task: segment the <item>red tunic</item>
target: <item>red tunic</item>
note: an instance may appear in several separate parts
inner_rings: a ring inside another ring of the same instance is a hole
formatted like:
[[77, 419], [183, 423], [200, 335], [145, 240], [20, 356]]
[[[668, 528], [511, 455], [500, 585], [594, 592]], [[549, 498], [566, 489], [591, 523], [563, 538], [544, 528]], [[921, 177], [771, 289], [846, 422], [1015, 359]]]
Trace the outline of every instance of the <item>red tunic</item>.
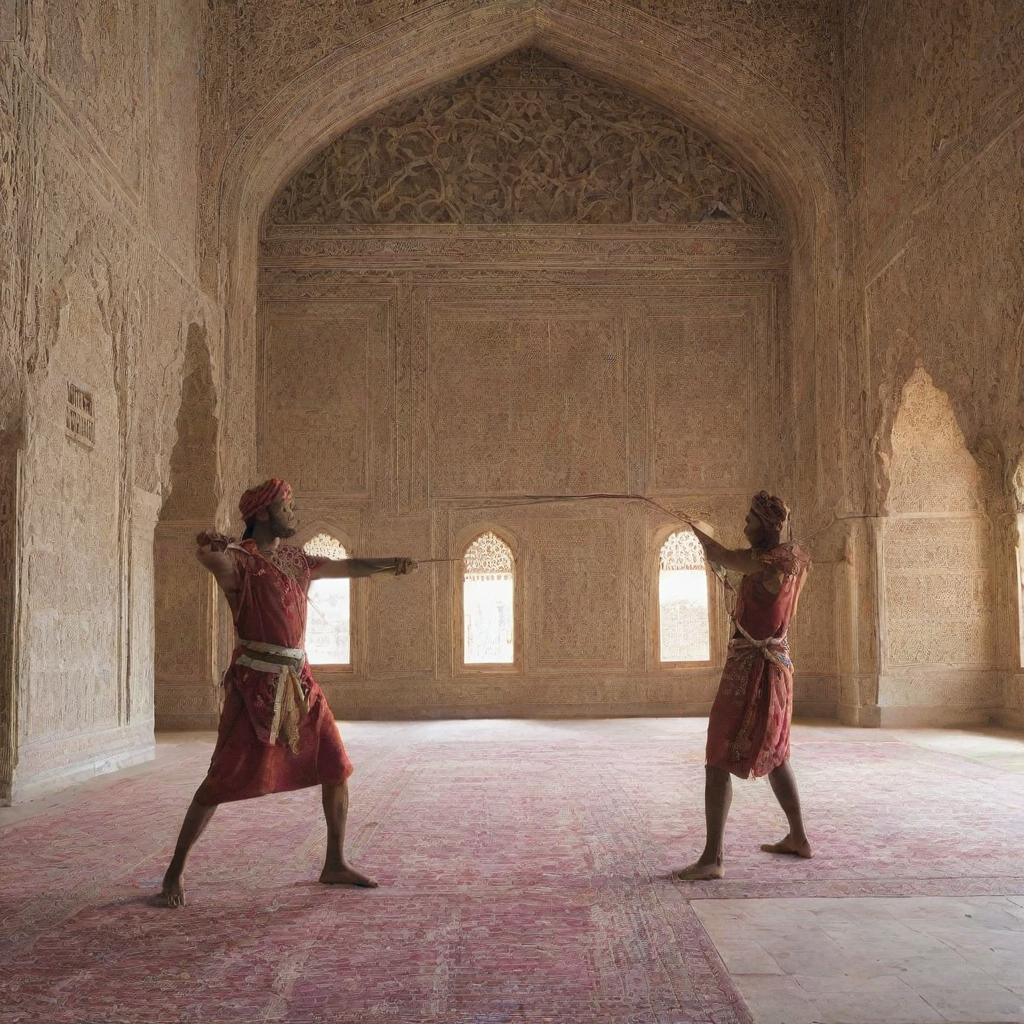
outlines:
[[[306, 663], [301, 670], [301, 684], [310, 708], [300, 723], [298, 753], [293, 754], [280, 736], [274, 744], [269, 743], [277, 676], [236, 663], [244, 651], [237, 647], [223, 679], [225, 691], [216, 744], [207, 776], [195, 796], [197, 803], [209, 805], [346, 780], [353, 770], [328, 703]], [[262, 556], [253, 540], [228, 549], [233, 557], [241, 583], [237, 607], [232, 609], [238, 638], [292, 648], [303, 647], [311, 570], [323, 562], [290, 545], [280, 544], [274, 564]]]
[[[787, 648], [774, 648], [780, 664], [740, 641], [736, 648], [731, 646], [709, 722], [706, 756], [707, 765], [724, 768], [742, 778], [763, 776], [783, 764], [789, 758], [793, 692], [793, 671]], [[786, 637], [810, 562], [805, 552], [794, 544], [781, 544], [760, 556], [765, 568], [760, 572], [743, 577], [734, 618], [754, 640]], [[785, 576], [778, 594], [768, 591], [763, 582], [764, 573], [781, 571]]]

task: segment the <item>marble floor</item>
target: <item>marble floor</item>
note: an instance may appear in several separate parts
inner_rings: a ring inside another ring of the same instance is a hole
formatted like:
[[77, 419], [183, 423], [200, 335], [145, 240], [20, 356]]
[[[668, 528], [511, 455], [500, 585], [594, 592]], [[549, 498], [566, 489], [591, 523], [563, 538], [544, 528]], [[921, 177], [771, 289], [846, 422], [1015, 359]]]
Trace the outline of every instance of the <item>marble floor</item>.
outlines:
[[[984, 896], [869, 897], [700, 900], [695, 908], [758, 1024], [923, 1024], [927, 1022], [1019, 1022], [1024, 1020], [1024, 896]], [[892, 741], [993, 767], [993, 780], [1017, 797], [1024, 793], [1024, 736], [1003, 730], [881, 730]], [[951, 827], [948, 838], [954, 845], [961, 836]], [[1021, 864], [1024, 871], [1024, 840], [1021, 836]], [[987, 871], [979, 862], [979, 877]]]
[[[809, 862], [765, 856], [755, 844], [779, 831], [778, 811], [764, 783], [737, 784], [727, 848], [729, 873], [723, 882], [684, 885], [670, 876], [699, 846], [702, 719], [508, 722], [345, 723], [341, 725], [355, 761], [352, 844], [361, 865], [376, 869], [383, 886], [363, 921], [379, 951], [409, 940], [402, 919], [449, 944], [438, 954], [413, 942], [411, 959], [342, 992], [346, 969], [311, 977], [322, 1012], [271, 978], [261, 994], [258, 971], [239, 982], [224, 972], [198, 978], [208, 1001], [182, 1007], [180, 1016], [153, 1016], [150, 987], [164, 984], [159, 968], [134, 980], [108, 966], [127, 954], [97, 929], [100, 912], [113, 913], [132, 936], [130, 955], [140, 964], [193, 935], [233, 966], [238, 942], [216, 917], [149, 917], [136, 896], [155, 885], [173, 837], [174, 821], [211, 750], [208, 734], [163, 734], [155, 761], [0, 812], [0, 879], [5, 893], [0, 950], [10, 973], [0, 983], [0, 1021], [59, 1020], [130, 1024], [143, 1021], [250, 1019], [290, 1021], [614, 1021], [623, 1024], [963, 1024], [1024, 1023], [1024, 735], [998, 730], [855, 730], [824, 723], [800, 723], [794, 731], [794, 758], [817, 856]], [[264, 855], [227, 871], [223, 858], [261, 828], [243, 805], [228, 805], [197, 870], [194, 914], [252, 915], [260, 893], [272, 893], [278, 921], [291, 915], [330, 936], [332, 926], [315, 894], [281, 878], [313, 872], [319, 847], [313, 795], [274, 796], [273, 832], [263, 832]], [[60, 829], [73, 821], [72, 843], [84, 856], [81, 881], [58, 857]], [[115, 838], [132, 856], [108, 867], [104, 852]], [[509, 930], [527, 936], [530, 957], [508, 945]], [[299, 845], [280, 843], [283, 826], [304, 830]], [[350, 1007], [365, 1000], [350, 1016], [330, 1010], [335, 994]], [[313, 967], [305, 958], [288, 967], [300, 978]], [[160, 806], [132, 811], [146, 793]], [[297, 945], [285, 930], [274, 950]], [[470, 950], [457, 941], [470, 931], [478, 938]], [[208, 1000], [233, 999], [231, 1013]]]

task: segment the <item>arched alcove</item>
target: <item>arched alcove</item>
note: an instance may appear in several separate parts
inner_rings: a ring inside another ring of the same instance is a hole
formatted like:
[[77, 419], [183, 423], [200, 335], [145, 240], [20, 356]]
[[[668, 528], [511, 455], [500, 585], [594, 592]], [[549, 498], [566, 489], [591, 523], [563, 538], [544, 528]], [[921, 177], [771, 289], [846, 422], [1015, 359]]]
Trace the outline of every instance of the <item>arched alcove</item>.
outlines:
[[[778, 202], [719, 143], [657, 104], [530, 46], [378, 110], [315, 152], [278, 190], [265, 218], [261, 248], [259, 352], [255, 385], [261, 474], [282, 474], [294, 484], [300, 505], [320, 517], [343, 505], [359, 505], [370, 535], [389, 520], [412, 551], [424, 526], [442, 529], [446, 507], [535, 493], [756, 491], [769, 467], [765, 454], [791, 429], [779, 366], [790, 359], [779, 294], [789, 255]], [[594, 706], [579, 673], [607, 671], [611, 705], [649, 700], [634, 670], [650, 671], [668, 688], [669, 661], [647, 664], [643, 623], [647, 558], [625, 559], [623, 545], [642, 542], [643, 527], [614, 502], [598, 511], [581, 501], [571, 514], [523, 530], [499, 511], [496, 526], [531, 538], [539, 571], [511, 576], [510, 593], [523, 590], [523, 607], [493, 663], [462, 634], [485, 609], [468, 609], [463, 585], [449, 622], [405, 635], [406, 651], [389, 644], [387, 671], [410, 684], [402, 693], [372, 687], [377, 714], [390, 713], [387, 701], [415, 696], [419, 666], [432, 663], [440, 676], [429, 699], [447, 708], [462, 701], [465, 676], [524, 674], [519, 686], [488, 691], [496, 712], [515, 713], [533, 701]], [[707, 607], [701, 633], [686, 671], [713, 673]], [[376, 667], [356, 666], [350, 694], [371, 685]], [[423, 593], [417, 619], [433, 626], [432, 595]], [[384, 642], [370, 616], [368, 651]], [[510, 642], [522, 627], [525, 639], [521, 652]]]
[[884, 524], [882, 625], [884, 670], [879, 693], [883, 724], [901, 722], [928, 724], [948, 721], [987, 720], [1000, 704], [995, 635], [996, 622], [992, 527], [985, 510], [989, 504], [984, 477], [966, 445], [948, 395], [936, 387], [926, 370], [919, 366], [906, 381], [892, 430], [886, 517]]
[[[796, 327], [792, 387], [815, 407], [834, 408], [841, 396], [831, 390], [839, 376], [838, 280], [843, 256], [837, 212], [840, 184], [831, 155], [787, 99], [729, 54], [712, 52], [695, 36], [632, 7], [618, 9], [610, 19], [594, 4], [563, 0], [526, 5], [487, 2], [440, 17], [421, 9], [333, 53], [281, 89], [239, 137], [225, 159], [220, 179], [219, 234], [226, 307], [227, 433], [236, 438], [254, 437], [254, 414], [248, 396], [255, 375], [256, 247], [260, 220], [280, 186], [325, 143], [387, 104], [496, 60], [529, 44], [665, 107], [713, 138], [779, 200], [792, 241], [795, 288], [787, 304]], [[815, 417], [808, 415], [800, 431], [799, 487], [807, 509], [831, 508], [839, 497], [835, 488], [857, 486], [857, 482], [818, 468], [821, 456], [843, 442], [836, 416], [827, 420], [821, 440]], [[239, 445], [224, 466], [231, 491], [248, 480], [254, 452]]]
[[[837, 283], [843, 248], [837, 244], [837, 179], [830, 155], [787, 102], [751, 79], [740, 61], [713, 59], [685, 32], [629, 7], [609, 21], [589, 4], [561, 0], [526, 8], [490, 3], [437, 20], [420, 11], [329, 56], [280, 90], [228, 153], [221, 178], [220, 231], [225, 292], [226, 434], [259, 439], [255, 450], [225, 453], [224, 476], [232, 492], [249, 480], [254, 463], [293, 475], [306, 508], [361, 507], [369, 536], [387, 536], [414, 550], [431, 545], [443, 525], [439, 503], [475, 495], [520, 493], [529, 465], [542, 469], [544, 489], [575, 493], [607, 489], [700, 493], [714, 487], [746, 491], [771, 476], [800, 498], [808, 525], [851, 483], [841, 474], [820, 474], [822, 447], [815, 409], [839, 402]], [[712, 194], [697, 223], [644, 218], [626, 239], [606, 223], [538, 222], [525, 249], [517, 217], [491, 224], [414, 220], [403, 224], [304, 220], [309, 210], [281, 198], [305, 171], [316, 181], [316, 164], [351, 128], [359, 132], [404, 104], [473, 74], [484, 80], [517, 51], [533, 47], [540, 65], [556, 65], [650, 108], [710, 142], [719, 161], [778, 215], [771, 227]], [[600, 548], [646, 544], [636, 523], [619, 514], [584, 541], [577, 582], [559, 583], [557, 531], [571, 532], [570, 515], [538, 539], [549, 578], [526, 598], [533, 652], [524, 652], [525, 673], [594, 670], [621, 675], [646, 665], [644, 587], [629, 584], [632, 562], [618, 557], [611, 571]], [[541, 388], [535, 440], [509, 442], [497, 458], [483, 445], [450, 460], [451, 440], [475, 409], [458, 394], [443, 395], [423, 374], [463, 373], [461, 387], [498, 395], [498, 420], [524, 423], [504, 397], [512, 393], [485, 347], [514, 360], [542, 349], [553, 320], [560, 320], [546, 379], [570, 382], [564, 394]], [[612, 450], [626, 430], [612, 421], [598, 444], [572, 442], [582, 422], [626, 416], [639, 432], [653, 410], [642, 411], [645, 368], [683, 348], [701, 352], [696, 370], [663, 374], [649, 435], [655, 457], [626, 458], [626, 442], [599, 467], [569, 472], [545, 455], [545, 431], [567, 440], [578, 466]], [[390, 678], [449, 674], [448, 662], [437, 654], [454, 626], [445, 607], [439, 617], [427, 604], [413, 613], [424, 635], [404, 637], [378, 660]], [[583, 282], [631, 269], [663, 289], [642, 344], [624, 339], [634, 329], [622, 301], [603, 318]], [[286, 436], [307, 435], [313, 406], [331, 407], [340, 444], [320, 440], [289, 447]], [[708, 313], [706, 289], [679, 287], [680, 272], [714, 267], [723, 286]], [[555, 622], [556, 611], [582, 598], [594, 608], [590, 629]], [[680, 439], [690, 429], [718, 429], [722, 441], [697, 458]], [[581, 383], [597, 379], [627, 398], [609, 401], [582, 393]], [[515, 691], [565, 702], [567, 696], [538, 680]], [[519, 261], [504, 287], [489, 288], [487, 274]], [[661, 680], [643, 688], [647, 700], [680, 693]], [[477, 282], [476, 294], [444, 292], [459, 279]], [[758, 378], [755, 384], [724, 377], [738, 367]], [[314, 375], [281, 374], [286, 365], [317, 367]], [[837, 416], [824, 423], [836, 444], [842, 444]], [[256, 246], [262, 228], [262, 270], [257, 290]], [[502, 311], [495, 331], [487, 323], [486, 309]], [[506, 473], [507, 452], [518, 453], [521, 465]], [[790, 418], [796, 392], [802, 396], [800, 419]], [[365, 706], [386, 692], [368, 685]], [[562, 407], [545, 422], [544, 402]], [[537, 302], [536, 289], [547, 286], [547, 304]], [[565, 344], [574, 329], [590, 335]], [[408, 272], [426, 274], [410, 287]], [[439, 330], [442, 307], [452, 314]], [[405, 518], [383, 520], [387, 509]]]
[[176, 421], [176, 438], [170, 460], [169, 490], [160, 509], [154, 541], [155, 605], [155, 717], [157, 729], [206, 728], [215, 723], [218, 707], [215, 686], [215, 638], [218, 604], [211, 577], [195, 559], [195, 534], [215, 527], [218, 500], [217, 433], [214, 387], [206, 329], [195, 322], [188, 327], [183, 366], [181, 402]]

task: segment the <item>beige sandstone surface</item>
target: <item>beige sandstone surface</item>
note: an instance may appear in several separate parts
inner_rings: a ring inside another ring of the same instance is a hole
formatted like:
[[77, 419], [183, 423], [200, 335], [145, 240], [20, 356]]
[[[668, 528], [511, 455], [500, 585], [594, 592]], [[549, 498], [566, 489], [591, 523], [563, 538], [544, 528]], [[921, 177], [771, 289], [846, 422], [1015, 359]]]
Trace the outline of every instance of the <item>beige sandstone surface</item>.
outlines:
[[458, 570], [443, 562], [402, 581], [376, 580], [354, 588], [351, 668], [319, 673], [338, 715], [701, 714], [710, 706], [727, 628], [716, 596], [710, 664], [667, 668], [657, 662], [656, 557], [672, 521], [640, 506], [611, 501], [501, 509], [523, 493], [639, 492], [712, 522], [735, 541], [749, 492], [764, 485], [788, 495], [816, 564], [794, 635], [798, 710], [861, 724], [1024, 723], [1020, 553], [1024, 440], [1024, 214], [1018, 197], [1024, 153], [1024, 21], [1018, 4], [861, 0], [297, 0], [227, 3], [0, 0], [0, 796], [15, 798], [151, 755], [154, 728], [213, 724], [218, 674], [231, 644], [226, 610], [190, 558], [191, 534], [212, 524], [237, 531], [237, 492], [265, 473], [291, 476], [300, 495], [304, 539], [328, 532], [353, 553], [457, 558], [482, 530], [499, 531], [516, 554], [517, 660], [499, 672], [462, 665]]

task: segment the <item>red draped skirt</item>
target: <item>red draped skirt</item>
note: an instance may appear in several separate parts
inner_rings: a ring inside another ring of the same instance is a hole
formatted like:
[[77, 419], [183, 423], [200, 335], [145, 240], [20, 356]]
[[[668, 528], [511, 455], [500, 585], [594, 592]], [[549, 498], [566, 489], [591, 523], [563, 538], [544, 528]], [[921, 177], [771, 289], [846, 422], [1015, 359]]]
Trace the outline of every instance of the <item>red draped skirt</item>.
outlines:
[[706, 764], [723, 768], [742, 778], [765, 776], [789, 759], [793, 695], [793, 673], [755, 651], [730, 652], [710, 715], [706, 752]]
[[272, 712], [272, 694], [276, 679], [272, 675], [233, 665], [224, 676], [225, 698], [219, 723], [217, 740], [208, 773], [195, 796], [196, 802], [207, 806], [324, 784], [337, 784], [349, 778], [353, 769], [326, 697], [306, 669], [303, 674], [304, 689], [308, 688], [309, 710], [300, 723], [298, 753], [293, 754], [280, 738], [275, 744], [266, 743], [268, 700]]

